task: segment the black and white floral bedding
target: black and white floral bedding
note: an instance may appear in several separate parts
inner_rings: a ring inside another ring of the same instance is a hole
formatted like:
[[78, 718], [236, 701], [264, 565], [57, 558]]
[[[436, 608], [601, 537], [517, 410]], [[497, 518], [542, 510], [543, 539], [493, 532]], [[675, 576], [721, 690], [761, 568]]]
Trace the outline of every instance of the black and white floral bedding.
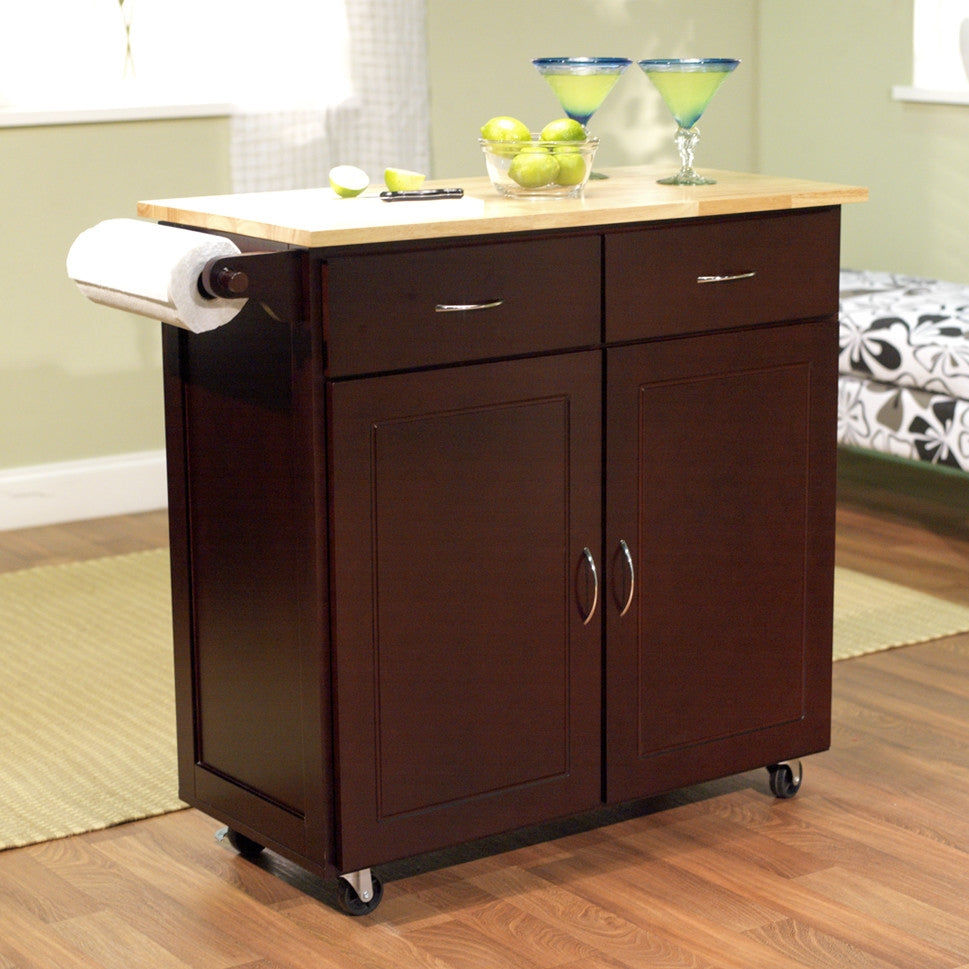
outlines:
[[845, 270], [841, 277], [838, 439], [840, 443], [969, 471], [969, 285], [879, 272]]

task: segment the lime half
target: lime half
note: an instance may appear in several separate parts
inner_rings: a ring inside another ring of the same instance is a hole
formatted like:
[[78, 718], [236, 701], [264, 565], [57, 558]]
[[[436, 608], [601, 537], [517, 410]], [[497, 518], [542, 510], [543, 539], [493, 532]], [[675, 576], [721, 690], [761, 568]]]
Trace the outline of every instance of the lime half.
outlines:
[[387, 167], [384, 173], [384, 179], [387, 189], [391, 191], [411, 191], [420, 189], [426, 177], [423, 173], [399, 168]]
[[342, 198], [352, 198], [362, 193], [370, 184], [369, 176], [361, 169], [355, 166], [347, 165], [339, 165], [331, 169], [329, 173], [330, 186], [336, 194]]

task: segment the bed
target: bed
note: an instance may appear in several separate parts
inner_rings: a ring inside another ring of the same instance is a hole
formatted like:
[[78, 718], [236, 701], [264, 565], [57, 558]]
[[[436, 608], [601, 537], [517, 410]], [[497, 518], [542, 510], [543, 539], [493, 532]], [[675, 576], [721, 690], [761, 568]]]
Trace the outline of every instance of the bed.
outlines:
[[969, 285], [875, 271], [845, 270], [841, 272], [838, 438], [840, 444], [969, 472]]

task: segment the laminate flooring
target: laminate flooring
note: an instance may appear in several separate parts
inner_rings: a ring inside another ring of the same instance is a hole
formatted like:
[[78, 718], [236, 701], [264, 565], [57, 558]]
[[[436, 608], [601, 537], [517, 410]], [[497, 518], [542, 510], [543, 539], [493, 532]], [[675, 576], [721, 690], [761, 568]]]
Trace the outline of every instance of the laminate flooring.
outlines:
[[[217, 824], [194, 809], [45, 844], [0, 853], [0, 969], [410, 969], [636, 969], [653, 966], [734, 969], [883, 969], [969, 969], [969, 636], [965, 635], [835, 663], [832, 750], [805, 759], [802, 791], [791, 800], [776, 800], [768, 792], [766, 771], [752, 772], [617, 809], [382, 867], [385, 899], [372, 915], [353, 919], [338, 911], [333, 883], [312, 876], [267, 852], [254, 864], [213, 839]], [[838, 505], [838, 562], [969, 604], [969, 530], [963, 517], [871, 506], [862, 492], [848, 490]], [[0, 534], [0, 570], [71, 560], [165, 544], [165, 516], [153, 514]]]

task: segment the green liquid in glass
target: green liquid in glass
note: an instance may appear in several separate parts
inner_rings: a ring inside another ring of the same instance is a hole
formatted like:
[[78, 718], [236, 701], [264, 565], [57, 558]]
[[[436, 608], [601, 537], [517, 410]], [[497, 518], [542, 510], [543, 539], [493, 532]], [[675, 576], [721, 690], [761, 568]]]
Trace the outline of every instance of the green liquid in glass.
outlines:
[[650, 79], [662, 96], [667, 106], [680, 127], [689, 129], [698, 121], [718, 88], [728, 75], [728, 71], [654, 71], [649, 73]]
[[544, 75], [557, 97], [567, 115], [585, 125], [618, 81], [621, 74], [591, 73], [550, 73]]

